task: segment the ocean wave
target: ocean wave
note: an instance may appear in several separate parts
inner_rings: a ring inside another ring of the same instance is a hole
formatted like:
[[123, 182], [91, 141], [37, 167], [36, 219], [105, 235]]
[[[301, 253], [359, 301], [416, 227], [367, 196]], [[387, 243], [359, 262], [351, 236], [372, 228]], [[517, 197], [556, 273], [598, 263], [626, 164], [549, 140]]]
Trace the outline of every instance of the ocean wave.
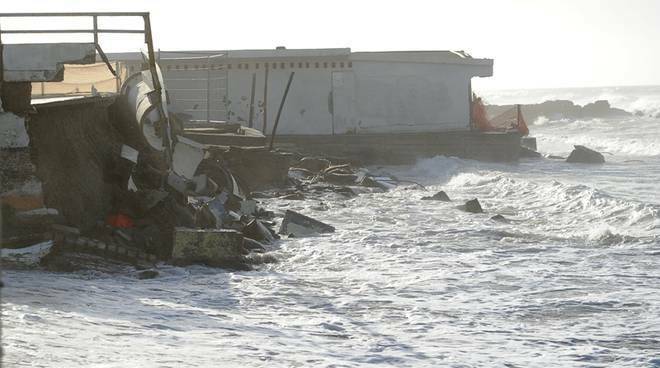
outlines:
[[485, 171], [456, 174], [445, 186], [451, 192], [462, 192], [478, 198], [487, 205], [491, 212], [505, 209], [522, 222], [522, 226], [528, 226], [531, 232], [547, 232], [549, 236], [560, 236], [568, 238], [579, 238], [608, 244], [634, 242], [652, 235], [659, 235], [656, 226], [660, 221], [660, 205], [616, 197], [599, 189], [582, 184], [566, 184], [555, 180], [543, 181], [528, 180], [502, 173]]
[[531, 132], [532, 136], [536, 137], [538, 145], [540, 151], [548, 153], [563, 153], [570, 152], [574, 145], [584, 145], [597, 150], [617, 155], [638, 156], [660, 156], [660, 121], [654, 119], [633, 117], [625, 119], [606, 119], [572, 120], [567, 119], [553, 120], [540, 116], [534, 123]]

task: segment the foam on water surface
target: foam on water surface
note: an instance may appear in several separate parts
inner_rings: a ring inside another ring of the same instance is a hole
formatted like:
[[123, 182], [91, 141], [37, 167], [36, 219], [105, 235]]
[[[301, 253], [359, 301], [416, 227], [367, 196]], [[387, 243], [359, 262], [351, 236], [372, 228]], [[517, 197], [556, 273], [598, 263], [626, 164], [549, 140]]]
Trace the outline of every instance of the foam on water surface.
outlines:
[[[585, 143], [612, 151], [605, 165], [568, 164], [558, 160], [524, 160], [517, 164], [494, 164], [444, 157], [425, 159], [412, 166], [381, 167], [372, 169], [425, 185], [426, 191], [412, 184], [383, 193], [367, 190], [351, 200], [333, 194], [307, 201], [266, 200], [265, 206], [280, 213], [289, 208], [337, 227], [335, 233], [281, 241], [273, 252], [280, 261], [254, 272], [233, 272], [197, 266], [183, 268], [160, 265], [160, 278], [139, 281], [130, 273], [111, 275], [96, 273], [57, 274], [38, 271], [4, 271], [2, 305], [4, 363], [8, 366], [85, 367], [193, 367], [366, 366], [453, 367], [502, 366], [534, 367], [609, 366], [626, 367], [657, 366], [660, 353], [660, 157], [653, 151], [659, 120], [635, 119], [628, 121], [549, 122], [532, 126], [532, 134], [539, 134], [539, 149], [545, 153], [566, 153], [572, 144]], [[485, 214], [465, 213], [456, 207], [475, 196], [482, 204]], [[421, 201], [421, 197], [430, 195], [444, 189], [453, 202]], [[631, 148], [633, 140], [649, 151]], [[490, 220], [501, 213], [507, 221]]]

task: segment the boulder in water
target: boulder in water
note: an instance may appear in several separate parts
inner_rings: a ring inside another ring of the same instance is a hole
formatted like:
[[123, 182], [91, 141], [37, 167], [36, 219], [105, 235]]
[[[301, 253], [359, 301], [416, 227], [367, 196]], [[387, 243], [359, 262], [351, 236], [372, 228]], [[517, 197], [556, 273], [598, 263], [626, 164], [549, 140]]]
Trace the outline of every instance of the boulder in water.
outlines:
[[574, 149], [566, 160], [566, 162], [573, 163], [591, 163], [596, 164], [605, 162], [604, 156], [600, 153], [596, 151], [580, 145], [575, 145]]
[[490, 220], [498, 222], [507, 223], [510, 221], [502, 215], [500, 214], [498, 214], [491, 217]]
[[483, 210], [477, 198], [476, 198], [466, 202], [464, 205], [459, 206], [459, 208], [467, 212], [474, 213], [481, 213], [484, 211]]
[[447, 194], [443, 191], [440, 191], [432, 196], [427, 196], [420, 198], [423, 200], [432, 200], [443, 201], [447, 202], [451, 201]]

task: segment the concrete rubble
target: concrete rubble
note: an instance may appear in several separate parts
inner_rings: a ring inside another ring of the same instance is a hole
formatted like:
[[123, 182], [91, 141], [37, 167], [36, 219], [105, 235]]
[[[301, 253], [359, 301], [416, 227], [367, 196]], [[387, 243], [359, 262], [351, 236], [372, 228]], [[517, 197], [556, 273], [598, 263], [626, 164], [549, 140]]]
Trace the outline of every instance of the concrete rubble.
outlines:
[[598, 164], [605, 163], [604, 156], [600, 153], [596, 151], [581, 145], [575, 145], [574, 149], [566, 159], [566, 162], [571, 163], [583, 163]]
[[[263, 208], [259, 199], [288, 201], [334, 197], [338, 200], [349, 200], [363, 193], [379, 193], [405, 185], [425, 189], [421, 184], [405, 181], [385, 172], [372, 172], [345, 158], [308, 156], [268, 149], [264, 134], [233, 122], [211, 123], [190, 122], [168, 111], [168, 97], [159, 66], [147, 56], [142, 70], [126, 78], [119, 92], [37, 99], [31, 99], [31, 82], [49, 82], [62, 80], [67, 64], [89, 64], [95, 62], [97, 49], [94, 44], [13, 45], [4, 47], [3, 78], [0, 82], [0, 160], [3, 252], [18, 257], [22, 252], [5, 252], [5, 248], [33, 249], [24, 254], [38, 255], [40, 267], [70, 272], [91, 265], [98, 267], [105, 260], [134, 265], [140, 269], [136, 277], [146, 279], [157, 277], [156, 263], [167, 262], [177, 265], [201, 264], [239, 270], [250, 270], [256, 265], [277, 261], [268, 251], [276, 249], [280, 235], [294, 238], [335, 232], [335, 227], [288, 209], [283, 213], [274, 213]], [[468, 212], [484, 212], [475, 198], [461, 207]], [[422, 200], [450, 201], [449, 196], [442, 191]]]

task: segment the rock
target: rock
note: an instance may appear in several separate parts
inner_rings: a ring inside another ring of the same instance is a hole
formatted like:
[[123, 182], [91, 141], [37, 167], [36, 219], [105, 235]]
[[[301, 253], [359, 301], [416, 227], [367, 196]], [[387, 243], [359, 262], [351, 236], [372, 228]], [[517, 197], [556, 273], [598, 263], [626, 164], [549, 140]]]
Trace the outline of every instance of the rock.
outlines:
[[584, 146], [579, 145], [575, 145], [574, 149], [566, 160], [566, 162], [573, 163], [591, 163], [596, 164], [605, 162], [604, 156], [600, 153]]
[[547, 155], [549, 156], [545, 156], [549, 159], [565, 160], [566, 158], [561, 156], [553, 155]]
[[278, 233], [281, 234], [292, 235], [296, 237], [301, 237], [325, 233], [331, 233], [335, 231], [334, 227], [291, 210], [287, 210], [286, 212]]
[[329, 160], [321, 158], [309, 157], [302, 158], [298, 163], [293, 165], [293, 167], [306, 169], [312, 172], [320, 172], [326, 170], [331, 164]]
[[504, 215], [498, 214], [496, 215], [491, 217], [490, 220], [498, 222], [507, 223], [510, 221], [503, 216]]
[[440, 191], [432, 196], [427, 196], [420, 198], [423, 200], [432, 200], [443, 201], [447, 202], [451, 201], [447, 194], [443, 191]]
[[137, 278], [142, 280], [147, 279], [153, 279], [159, 276], [159, 272], [156, 270], [151, 269], [147, 270], [144, 270], [137, 273]]
[[483, 210], [478, 200], [478, 199], [475, 198], [466, 202], [465, 204], [459, 207], [461, 209], [467, 212], [474, 213], [481, 213], [484, 211]]

